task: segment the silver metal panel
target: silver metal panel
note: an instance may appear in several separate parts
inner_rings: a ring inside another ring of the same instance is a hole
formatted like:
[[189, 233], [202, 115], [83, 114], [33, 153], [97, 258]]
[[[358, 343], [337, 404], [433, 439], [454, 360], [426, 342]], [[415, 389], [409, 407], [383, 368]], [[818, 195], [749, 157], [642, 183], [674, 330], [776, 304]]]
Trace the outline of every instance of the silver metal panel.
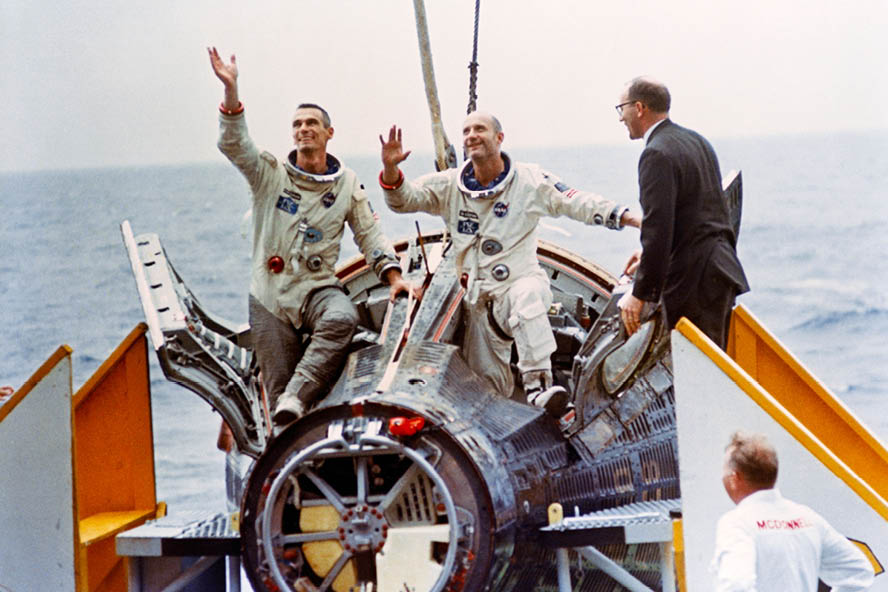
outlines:
[[[239, 533], [233, 530], [229, 515], [224, 513], [210, 514], [199, 512], [191, 512], [173, 515], [154, 520], [120, 534], [116, 538], [116, 550], [118, 555], [125, 556], [159, 557], [166, 554], [185, 555], [209, 555], [207, 547], [220, 542], [237, 542], [240, 537]], [[169, 548], [174, 548], [176, 553], [169, 553]]]
[[581, 516], [563, 518], [563, 522], [540, 529], [544, 531], [565, 531], [620, 527], [624, 528], [625, 544], [672, 541], [672, 529], [670, 511], [681, 511], [681, 499], [676, 499], [633, 503], [615, 508], [602, 510]]

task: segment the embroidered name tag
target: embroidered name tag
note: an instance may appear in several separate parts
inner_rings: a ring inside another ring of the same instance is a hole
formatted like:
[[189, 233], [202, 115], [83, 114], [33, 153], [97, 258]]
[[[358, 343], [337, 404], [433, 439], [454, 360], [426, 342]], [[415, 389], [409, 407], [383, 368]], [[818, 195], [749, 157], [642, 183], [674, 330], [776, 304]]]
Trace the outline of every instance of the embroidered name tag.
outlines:
[[292, 215], [297, 213], [299, 205], [293, 198], [286, 195], [280, 195], [276, 205], [277, 209], [279, 209]]
[[477, 221], [462, 219], [458, 220], [457, 231], [463, 234], [472, 235], [476, 234], [479, 228], [479, 224]]
[[474, 212], [470, 210], [460, 210], [459, 213], [460, 216], [466, 218], [477, 220], [478, 219], [478, 215]]

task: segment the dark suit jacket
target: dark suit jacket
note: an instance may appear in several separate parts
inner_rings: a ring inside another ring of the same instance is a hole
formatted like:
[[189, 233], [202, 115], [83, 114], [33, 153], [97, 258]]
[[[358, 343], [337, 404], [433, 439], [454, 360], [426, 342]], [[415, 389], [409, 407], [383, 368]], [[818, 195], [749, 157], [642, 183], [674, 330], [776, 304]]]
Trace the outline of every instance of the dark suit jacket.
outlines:
[[748, 285], [735, 249], [736, 240], [730, 221], [722, 189], [722, 179], [716, 154], [708, 141], [696, 132], [682, 127], [666, 119], [653, 130], [639, 161], [640, 200], [643, 212], [641, 233], [642, 255], [633, 290], [635, 297], [648, 301], [663, 299], [669, 324], [673, 326], [682, 315], [693, 320], [716, 296], [732, 289], [735, 295], [747, 291]]

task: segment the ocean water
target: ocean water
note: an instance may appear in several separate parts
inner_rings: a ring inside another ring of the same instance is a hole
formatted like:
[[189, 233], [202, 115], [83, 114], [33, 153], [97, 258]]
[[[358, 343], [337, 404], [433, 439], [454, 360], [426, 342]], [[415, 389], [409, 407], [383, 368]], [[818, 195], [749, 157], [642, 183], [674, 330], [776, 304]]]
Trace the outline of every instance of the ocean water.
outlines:
[[[120, 221], [129, 219], [136, 233], [158, 233], [174, 265], [207, 309], [238, 323], [246, 322], [250, 244], [241, 221], [250, 204], [246, 183], [221, 155], [216, 163], [177, 166], [10, 173], [0, 175], [0, 344], [0, 384], [18, 388], [61, 343], [73, 347], [74, 389], [78, 389], [131, 329], [143, 318], [119, 229]], [[884, 185], [888, 174], [888, 140], [883, 132], [713, 140], [723, 171], [743, 169], [744, 207], [738, 250], [753, 290], [739, 299], [880, 437], [888, 442], [888, 277], [888, 212]], [[224, 508], [224, 455], [214, 447], [220, 419], [197, 395], [166, 381], [151, 353], [151, 369], [158, 498], [168, 501], [171, 512]], [[538, 162], [575, 187], [594, 191], [637, 207], [636, 166], [641, 144], [510, 151], [515, 160]], [[611, 232], [562, 219], [547, 219], [541, 234], [618, 274], [627, 256], [639, 244], [636, 231]], [[375, 180], [379, 169], [378, 156], [342, 158], [363, 179], [386, 232], [392, 239], [412, 235], [416, 218], [425, 232], [442, 226], [429, 216], [400, 216], [387, 211]], [[404, 167], [409, 177], [433, 170], [431, 155], [413, 154]], [[343, 259], [357, 252], [346, 231]]]

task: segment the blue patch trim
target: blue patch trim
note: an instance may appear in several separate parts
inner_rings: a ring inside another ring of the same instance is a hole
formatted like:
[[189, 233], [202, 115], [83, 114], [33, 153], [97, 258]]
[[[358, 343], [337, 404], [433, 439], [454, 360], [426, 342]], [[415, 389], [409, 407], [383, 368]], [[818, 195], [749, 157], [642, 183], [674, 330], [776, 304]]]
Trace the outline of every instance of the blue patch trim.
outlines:
[[297, 213], [299, 208], [299, 204], [292, 198], [286, 195], [280, 195], [276, 204], [276, 208], [288, 213], [292, 215]]
[[458, 220], [457, 231], [462, 234], [472, 235], [476, 234], [479, 228], [479, 223], [476, 221], [463, 219]]
[[561, 182], [557, 182], [554, 186], [559, 192], [564, 193], [570, 189], [570, 187]]

